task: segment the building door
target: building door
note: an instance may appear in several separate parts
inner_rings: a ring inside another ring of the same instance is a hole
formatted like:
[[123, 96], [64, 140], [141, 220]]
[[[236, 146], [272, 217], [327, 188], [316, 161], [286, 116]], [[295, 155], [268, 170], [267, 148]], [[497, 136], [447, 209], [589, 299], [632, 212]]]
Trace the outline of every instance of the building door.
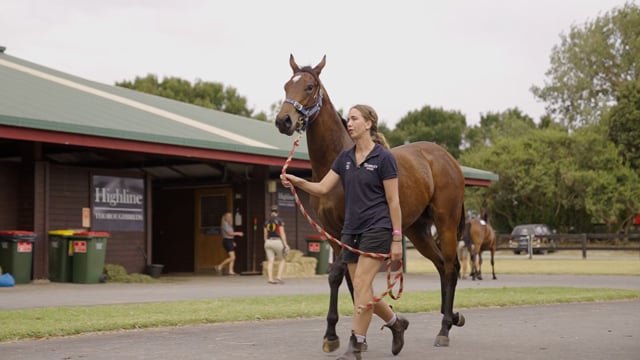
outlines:
[[222, 245], [221, 220], [224, 213], [232, 211], [233, 202], [231, 188], [214, 188], [210, 189], [199, 189], [195, 191], [195, 223], [194, 268], [195, 272], [214, 271], [214, 266], [224, 260], [227, 255]]

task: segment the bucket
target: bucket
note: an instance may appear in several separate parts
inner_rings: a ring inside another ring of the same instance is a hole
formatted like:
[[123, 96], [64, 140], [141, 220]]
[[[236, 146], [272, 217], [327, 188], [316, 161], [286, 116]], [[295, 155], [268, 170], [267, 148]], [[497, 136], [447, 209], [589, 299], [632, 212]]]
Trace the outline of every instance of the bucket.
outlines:
[[159, 278], [162, 272], [164, 265], [158, 264], [151, 264], [147, 266], [147, 271], [149, 275], [153, 278]]

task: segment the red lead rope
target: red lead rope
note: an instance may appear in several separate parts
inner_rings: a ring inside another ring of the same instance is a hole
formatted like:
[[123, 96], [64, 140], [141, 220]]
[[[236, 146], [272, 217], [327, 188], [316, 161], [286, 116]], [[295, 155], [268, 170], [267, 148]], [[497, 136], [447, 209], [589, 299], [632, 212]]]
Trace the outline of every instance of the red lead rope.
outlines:
[[[335, 238], [327, 232], [309, 216], [301, 202], [296, 192], [294, 184], [289, 187], [294, 197], [297, 205], [303, 215], [314, 228], [326, 238], [342, 247], [360, 255], [386, 260], [387, 282], [387, 289], [378, 297], [374, 296], [373, 300], [365, 305], [358, 305], [358, 311], [361, 312], [373, 307], [375, 303], [377, 303], [388, 294], [394, 300], [400, 299], [403, 289], [403, 285], [404, 279], [402, 271], [402, 262], [400, 259], [398, 270], [392, 271], [391, 266], [390, 254], [373, 253], [365, 252], [351, 247], [343, 243], [338, 239]], [[302, 133], [299, 133], [298, 138], [294, 141], [293, 146], [282, 169], [282, 176], [286, 175], [286, 171], [296, 149], [299, 145]], [[397, 294], [394, 295], [393, 290], [399, 279], [399, 286]], [[392, 281], [392, 273], [394, 274]]]

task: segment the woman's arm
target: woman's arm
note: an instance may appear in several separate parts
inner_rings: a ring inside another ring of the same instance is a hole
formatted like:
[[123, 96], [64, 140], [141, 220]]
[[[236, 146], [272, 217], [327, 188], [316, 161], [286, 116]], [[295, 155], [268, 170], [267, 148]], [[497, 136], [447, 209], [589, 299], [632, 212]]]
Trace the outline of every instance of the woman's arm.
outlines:
[[287, 242], [286, 234], [284, 225], [281, 225], [280, 228], [280, 236], [284, 245], [284, 246], [288, 248], [289, 246]]
[[320, 182], [310, 182], [306, 180], [290, 174], [281, 175], [281, 179], [283, 186], [288, 188], [293, 185], [314, 196], [321, 196], [327, 194], [339, 181], [339, 175], [332, 170], [330, 170], [323, 178]]
[[[398, 182], [398, 178], [391, 178], [383, 181], [386, 199], [388, 204], [392, 226], [392, 230], [399, 230], [402, 232], [402, 221], [401, 210], [399, 201]], [[402, 260], [402, 233], [398, 235], [393, 235], [393, 239], [391, 247], [391, 261]]]
[[226, 222], [226, 226], [223, 226], [223, 231], [226, 235], [237, 236], [243, 236], [243, 232], [237, 231], [237, 232], [232, 230], [234, 230], [232, 225], [230, 223]]

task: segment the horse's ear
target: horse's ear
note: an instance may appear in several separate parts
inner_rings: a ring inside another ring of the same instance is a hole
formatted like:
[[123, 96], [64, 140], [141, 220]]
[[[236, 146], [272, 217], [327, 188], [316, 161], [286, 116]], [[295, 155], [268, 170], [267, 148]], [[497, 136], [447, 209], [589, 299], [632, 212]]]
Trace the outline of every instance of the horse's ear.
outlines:
[[314, 72], [319, 76], [326, 63], [326, 55], [324, 55], [322, 59], [313, 69]]
[[292, 54], [290, 54], [290, 65], [292, 69], [294, 74], [300, 71], [300, 69], [298, 65], [296, 63], [294, 58]]

